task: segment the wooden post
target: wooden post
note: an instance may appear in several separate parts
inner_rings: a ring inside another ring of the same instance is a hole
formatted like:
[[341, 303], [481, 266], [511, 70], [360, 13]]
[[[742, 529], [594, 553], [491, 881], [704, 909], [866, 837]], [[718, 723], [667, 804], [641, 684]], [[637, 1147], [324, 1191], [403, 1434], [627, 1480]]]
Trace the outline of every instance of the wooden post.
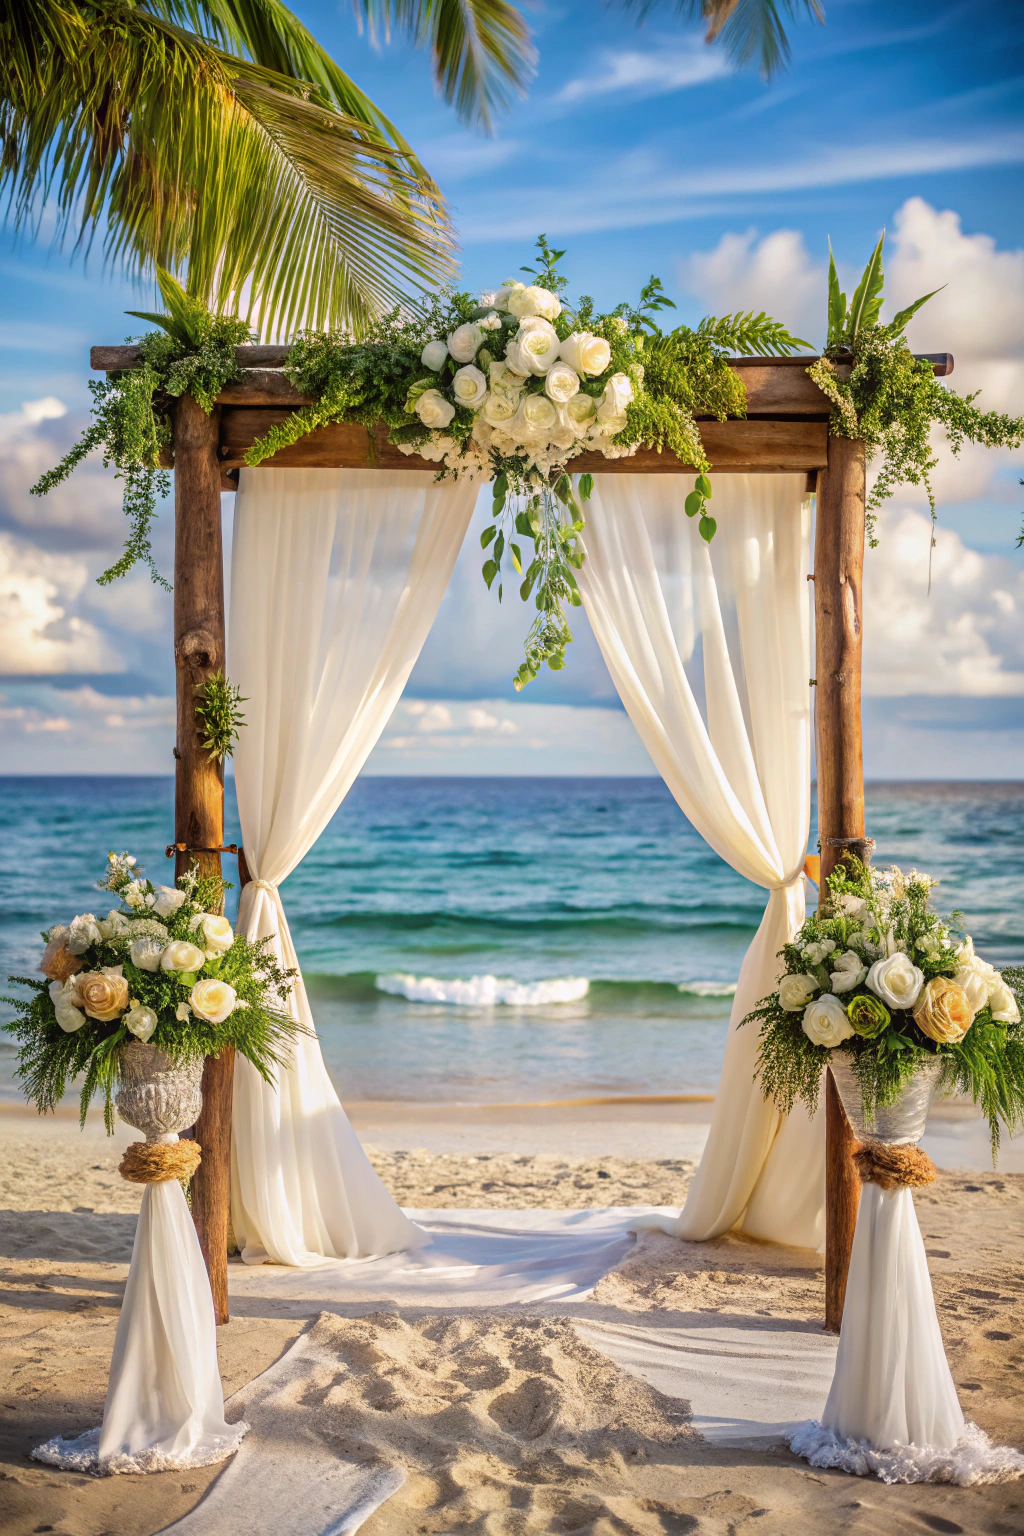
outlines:
[[[816, 632], [817, 751], [818, 816], [821, 859], [819, 901], [825, 896], [827, 877], [848, 847], [865, 857], [869, 852], [865, 829], [861, 702], [862, 644], [862, 579], [865, 533], [866, 456], [863, 442], [829, 435], [828, 466], [818, 474], [814, 576]], [[861, 1187], [851, 1156], [855, 1140], [830, 1072], [825, 1073], [826, 1137], [826, 1248], [826, 1330], [839, 1332]]]
[[[219, 449], [219, 407], [210, 416], [187, 394], [175, 404], [173, 433], [175, 518], [174, 630], [177, 706], [175, 841], [187, 846], [176, 854], [175, 873], [181, 875], [195, 862], [203, 874], [221, 874], [220, 848], [224, 831], [223, 766], [210, 760], [203, 749], [195, 711], [195, 689], [225, 664], [224, 592]], [[192, 1214], [210, 1278], [216, 1322], [228, 1322], [227, 1241], [230, 1183], [230, 1133], [234, 1050], [206, 1060], [202, 1082], [203, 1106], [194, 1134], [202, 1149], [202, 1161], [192, 1181]]]

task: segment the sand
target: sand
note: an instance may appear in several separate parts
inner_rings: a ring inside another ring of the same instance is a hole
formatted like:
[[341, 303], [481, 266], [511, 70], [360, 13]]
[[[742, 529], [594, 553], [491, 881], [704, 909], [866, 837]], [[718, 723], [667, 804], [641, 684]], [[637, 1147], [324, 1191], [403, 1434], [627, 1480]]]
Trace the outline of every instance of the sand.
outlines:
[[[226, 1395], [267, 1369], [305, 1327], [326, 1329], [340, 1362], [337, 1379], [308, 1405], [339, 1449], [363, 1459], [397, 1461], [407, 1470], [407, 1482], [362, 1528], [367, 1536], [440, 1536], [450, 1532], [513, 1536], [551, 1531], [593, 1536], [754, 1532], [759, 1536], [933, 1532], [1024, 1533], [1024, 1483], [965, 1490], [933, 1486], [898, 1488], [811, 1469], [784, 1450], [756, 1452], [710, 1447], [686, 1423], [686, 1405], [660, 1395], [589, 1349], [563, 1318], [372, 1313], [356, 1319], [236, 1318], [217, 1335]], [[55, 1432], [72, 1433], [98, 1423], [140, 1192], [116, 1177], [117, 1153], [93, 1127], [81, 1136], [74, 1123], [0, 1112], [0, 1529], [12, 1536], [47, 1531], [69, 1536], [149, 1536], [196, 1504], [217, 1470], [96, 1480], [59, 1473], [28, 1461], [29, 1449]], [[1024, 1281], [1019, 1264], [1024, 1228], [1024, 1175], [951, 1172], [916, 1197], [951, 1367], [967, 1414], [1001, 1442], [1024, 1448]], [[693, 1164], [686, 1156], [629, 1157], [626, 1138], [609, 1134], [605, 1156], [553, 1147], [533, 1157], [519, 1150], [466, 1153], [455, 1136], [445, 1149], [375, 1149], [372, 1160], [401, 1202], [419, 1206], [573, 1207], [681, 1201]], [[816, 1254], [729, 1237], [700, 1246], [648, 1233], [594, 1292], [594, 1305], [665, 1320], [695, 1310], [809, 1320], [822, 1316], [822, 1263]]]

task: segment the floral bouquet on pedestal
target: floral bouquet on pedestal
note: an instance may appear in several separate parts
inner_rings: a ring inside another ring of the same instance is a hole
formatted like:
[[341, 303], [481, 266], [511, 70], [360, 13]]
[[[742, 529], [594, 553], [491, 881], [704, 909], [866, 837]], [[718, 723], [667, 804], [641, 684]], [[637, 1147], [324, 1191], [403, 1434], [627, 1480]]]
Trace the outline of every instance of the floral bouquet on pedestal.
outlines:
[[942, 1060], [941, 1088], [970, 1095], [989, 1121], [994, 1151], [999, 1147], [1000, 1123], [1012, 1132], [1024, 1124], [1024, 1029], [1021, 1022], [1024, 974], [1020, 969], [1001, 973], [975, 953], [973, 942], [958, 925], [960, 913], [945, 919], [930, 908], [930, 894], [937, 882], [915, 871], [874, 870], [848, 859], [828, 879], [828, 903], [810, 917], [780, 955], [784, 969], [776, 991], [761, 1001], [744, 1022], [760, 1022], [759, 1075], [764, 1093], [787, 1113], [799, 1097], [812, 1111], [818, 1101], [821, 1073], [834, 1049], [847, 1053], [860, 1085], [865, 1115], [898, 1102], [921, 1064]]
[[220, 878], [202, 878], [192, 869], [172, 887], [150, 883], [131, 856], [111, 853], [99, 888], [119, 900], [103, 919], [87, 912], [47, 931], [39, 969], [45, 979], [9, 977], [32, 991], [31, 997], [6, 997], [18, 1014], [4, 1029], [20, 1043], [17, 1072], [27, 1096], [42, 1113], [56, 1107], [71, 1080], [82, 1074], [80, 1102], [83, 1122], [93, 1092], [103, 1091], [106, 1128], [113, 1129], [113, 1094], [118, 1078], [119, 1048], [134, 1039], [158, 1046], [175, 1065], [195, 1061], [233, 1045], [269, 1080], [275, 1067], [288, 1061], [288, 1044], [299, 1028], [285, 1008], [293, 973], [282, 969], [264, 940], [254, 944], [236, 934], [220, 911], [225, 887]]

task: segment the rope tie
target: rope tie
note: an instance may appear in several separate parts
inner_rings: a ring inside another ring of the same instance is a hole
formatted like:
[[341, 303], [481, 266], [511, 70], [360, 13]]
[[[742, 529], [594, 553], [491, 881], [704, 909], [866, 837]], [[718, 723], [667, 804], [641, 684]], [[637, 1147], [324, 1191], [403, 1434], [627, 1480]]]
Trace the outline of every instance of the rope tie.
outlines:
[[262, 890], [272, 893], [277, 890], [277, 883], [272, 881], [257, 878], [247, 881], [249, 889]]
[[181, 1140], [168, 1143], [136, 1142], [128, 1146], [119, 1165], [119, 1173], [127, 1181], [144, 1184], [174, 1180], [184, 1181], [191, 1178], [201, 1162], [201, 1147], [193, 1140]]
[[935, 1181], [937, 1172], [932, 1160], [919, 1147], [912, 1145], [895, 1145], [873, 1140], [866, 1140], [858, 1144], [853, 1154], [853, 1159], [862, 1183], [874, 1182], [887, 1191], [900, 1187], [923, 1187]]

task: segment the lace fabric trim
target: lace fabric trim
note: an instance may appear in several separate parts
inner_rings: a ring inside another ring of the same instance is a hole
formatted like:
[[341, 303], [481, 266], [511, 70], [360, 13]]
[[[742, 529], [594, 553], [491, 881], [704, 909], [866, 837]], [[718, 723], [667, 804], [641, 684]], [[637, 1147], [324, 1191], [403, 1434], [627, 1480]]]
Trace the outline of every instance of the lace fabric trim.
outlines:
[[945, 1450], [901, 1444], [882, 1450], [875, 1449], [867, 1441], [844, 1439], [815, 1420], [801, 1425], [790, 1441], [790, 1449], [816, 1467], [841, 1469], [859, 1476], [873, 1474], [886, 1483], [944, 1482], [964, 1486], [1008, 1481], [1024, 1476], [1024, 1455], [1012, 1448], [993, 1445], [987, 1434], [973, 1423], [965, 1424], [964, 1433], [952, 1449]]
[[58, 1436], [31, 1451], [32, 1458], [61, 1469], [100, 1476], [195, 1468], [216, 1464], [236, 1452], [250, 1426], [242, 1421], [232, 1426], [230, 1435], [216, 1436], [206, 1435], [190, 1449], [174, 1454], [155, 1448], [141, 1451], [133, 1455], [119, 1453], [100, 1461], [98, 1448], [101, 1430], [97, 1427], [69, 1440]]

